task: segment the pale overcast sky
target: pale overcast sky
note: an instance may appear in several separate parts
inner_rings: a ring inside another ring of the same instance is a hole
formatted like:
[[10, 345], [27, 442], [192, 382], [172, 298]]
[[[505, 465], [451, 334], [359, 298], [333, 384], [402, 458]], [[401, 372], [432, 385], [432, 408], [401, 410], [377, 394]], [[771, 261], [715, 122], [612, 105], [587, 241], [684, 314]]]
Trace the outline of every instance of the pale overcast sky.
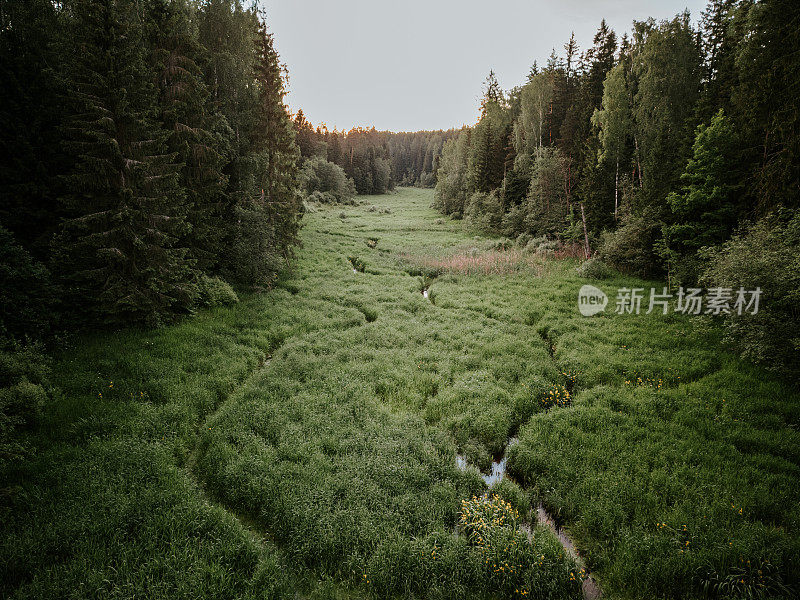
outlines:
[[696, 22], [707, 0], [362, 0], [261, 0], [282, 61], [288, 65], [290, 76], [288, 102], [292, 111], [302, 108], [310, 122], [346, 130], [358, 125], [398, 131], [453, 128], [476, 122], [481, 85], [490, 69], [494, 69], [504, 90], [522, 83], [534, 59], [543, 64], [554, 47], [561, 55], [572, 30], [581, 49], [588, 47], [602, 18], [620, 35], [630, 30], [632, 20], [669, 18], [688, 8]]

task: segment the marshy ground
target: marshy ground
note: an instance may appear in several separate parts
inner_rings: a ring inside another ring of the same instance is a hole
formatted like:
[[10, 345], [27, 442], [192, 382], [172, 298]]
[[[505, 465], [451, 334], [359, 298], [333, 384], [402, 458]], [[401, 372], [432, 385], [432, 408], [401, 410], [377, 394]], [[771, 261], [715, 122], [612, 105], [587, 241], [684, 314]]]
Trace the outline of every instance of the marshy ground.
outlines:
[[[488, 597], [580, 598], [585, 564], [608, 597], [789, 597], [796, 592], [800, 565], [800, 407], [795, 389], [724, 351], [720, 327], [708, 318], [677, 315], [614, 315], [613, 304], [601, 316], [581, 317], [576, 302], [581, 280], [572, 260], [552, 260], [501, 247], [431, 210], [432, 190], [404, 189], [351, 207], [316, 206], [306, 216], [298, 259], [275, 289], [157, 331], [94, 335], [79, 340], [56, 363], [52, 382], [63, 391], [37, 436], [37, 455], [10, 481], [0, 553], [4, 568], [1, 595], [16, 598], [207, 598]], [[582, 555], [580, 565], [536, 516], [540, 504], [567, 532]], [[483, 475], [506, 450], [510, 438], [518, 439], [506, 453], [508, 476], [488, 491]], [[613, 294], [617, 287], [662, 287], [621, 276], [594, 284]]]

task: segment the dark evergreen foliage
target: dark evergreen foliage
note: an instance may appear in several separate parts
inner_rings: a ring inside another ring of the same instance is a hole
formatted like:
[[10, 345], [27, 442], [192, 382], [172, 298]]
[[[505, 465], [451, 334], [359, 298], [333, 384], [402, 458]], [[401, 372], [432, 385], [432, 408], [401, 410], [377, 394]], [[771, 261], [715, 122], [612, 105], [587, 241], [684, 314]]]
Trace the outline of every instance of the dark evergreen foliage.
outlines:
[[[10, 276], [49, 282], [47, 266], [62, 296], [58, 309], [80, 324], [157, 324], [191, 311], [197, 304], [197, 283], [220, 274], [248, 286], [270, 285], [296, 245], [301, 209], [298, 186], [298, 152], [284, 99], [284, 71], [260, 15], [236, 1], [206, 0], [197, 3], [180, 0], [71, 0], [57, 4], [41, 0], [1, 0], [0, 5], [0, 83], [4, 91], [0, 100], [0, 220], [3, 224], [3, 249], [23, 261]], [[9, 334], [20, 335], [19, 326], [3, 323]], [[43, 327], [31, 323], [29, 334], [40, 335]], [[40, 303], [30, 313], [53, 305]]]
[[[437, 174], [436, 206], [446, 214], [465, 215], [481, 226], [499, 221], [498, 233], [509, 236], [546, 234], [565, 242], [577, 241], [576, 228], [581, 227], [586, 255], [599, 251], [615, 266], [644, 276], [675, 275], [682, 281], [696, 281], [702, 271], [701, 248], [723, 244], [740, 224], [783, 206], [797, 208], [800, 188], [800, 104], [797, 90], [800, 50], [800, 4], [786, 0], [711, 0], [695, 30], [687, 12], [659, 23], [651, 19], [633, 23], [632, 36], [623, 36], [618, 47], [616, 34], [602, 21], [590, 48], [581, 53], [573, 34], [565, 45], [563, 57], [553, 52], [542, 69], [535, 62], [524, 85], [504, 94], [491, 73], [486, 82], [478, 123], [444, 144]], [[470, 198], [482, 198], [494, 192], [504, 213], [498, 221], [494, 202], [470, 206]], [[704, 126], [695, 140], [696, 127]]]

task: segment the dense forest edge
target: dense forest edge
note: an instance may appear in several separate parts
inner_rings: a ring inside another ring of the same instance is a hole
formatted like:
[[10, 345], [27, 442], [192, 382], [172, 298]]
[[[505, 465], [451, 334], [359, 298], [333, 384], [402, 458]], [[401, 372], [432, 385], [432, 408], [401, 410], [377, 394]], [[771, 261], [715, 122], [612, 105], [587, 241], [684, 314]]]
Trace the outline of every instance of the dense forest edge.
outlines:
[[727, 320], [731, 339], [745, 355], [795, 379], [800, 371], [800, 338], [786, 330], [799, 331], [800, 244], [800, 103], [796, 89], [800, 57], [800, 11], [794, 2], [712, 0], [694, 28], [687, 12], [671, 20], [634, 22], [632, 35], [619, 38], [603, 21], [589, 48], [581, 51], [572, 35], [560, 55], [554, 51], [542, 67], [534, 62], [525, 84], [503, 93], [493, 73], [486, 79], [479, 122], [445, 143], [437, 172], [436, 206], [442, 212], [536, 252], [565, 247], [589, 260], [584, 272], [601, 276], [610, 267], [628, 274], [664, 279], [671, 288], [696, 286], [728, 290], [761, 288], [766, 296], [763, 314]]

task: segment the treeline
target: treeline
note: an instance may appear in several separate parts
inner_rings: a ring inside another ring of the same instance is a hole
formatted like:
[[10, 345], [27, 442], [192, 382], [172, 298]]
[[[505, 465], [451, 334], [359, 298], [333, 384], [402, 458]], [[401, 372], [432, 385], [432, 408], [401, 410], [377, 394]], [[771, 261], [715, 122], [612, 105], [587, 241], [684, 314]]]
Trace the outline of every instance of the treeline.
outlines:
[[302, 206], [298, 185], [299, 153], [284, 101], [284, 72], [263, 19], [239, 0], [0, 0], [0, 124], [0, 250], [3, 254], [1, 324], [3, 338], [38, 337], [51, 328], [103, 324], [158, 324], [199, 307], [236, 298], [228, 283], [268, 288], [296, 245]]
[[[323, 164], [324, 160], [339, 167], [347, 178], [351, 180], [356, 193], [365, 195], [385, 193], [393, 189], [395, 185], [406, 186], [431, 187], [435, 185], [439, 159], [444, 142], [455, 135], [455, 131], [424, 131], [409, 133], [397, 133], [369, 128], [354, 128], [347, 132], [331, 131], [324, 125], [313, 126], [299, 109], [293, 120], [297, 142], [304, 161], [310, 161], [315, 173], [324, 169], [324, 174], [314, 176], [318, 179], [333, 175], [331, 167]], [[311, 193], [320, 190], [312, 185], [307, 191]], [[337, 197], [344, 192], [336, 192]]]
[[388, 142], [391, 159], [392, 176], [399, 186], [409, 186], [429, 188], [435, 187], [437, 173], [444, 143], [458, 135], [458, 130], [429, 131], [390, 133]]
[[789, 0], [711, 0], [695, 29], [686, 12], [670, 20], [633, 22], [632, 35], [620, 38], [602, 21], [590, 48], [580, 51], [572, 35], [560, 56], [554, 51], [541, 69], [535, 62], [524, 85], [503, 93], [492, 72], [486, 80], [479, 122], [445, 144], [438, 173], [436, 203], [441, 212], [470, 220], [475, 226], [522, 239], [543, 236], [582, 246], [586, 256], [599, 257], [622, 271], [648, 277], [667, 277], [671, 283], [763, 287], [769, 309], [732, 327], [745, 353], [778, 367], [799, 370], [800, 336], [785, 336], [785, 323], [800, 331], [797, 284], [800, 280], [800, 130], [800, 4]]

